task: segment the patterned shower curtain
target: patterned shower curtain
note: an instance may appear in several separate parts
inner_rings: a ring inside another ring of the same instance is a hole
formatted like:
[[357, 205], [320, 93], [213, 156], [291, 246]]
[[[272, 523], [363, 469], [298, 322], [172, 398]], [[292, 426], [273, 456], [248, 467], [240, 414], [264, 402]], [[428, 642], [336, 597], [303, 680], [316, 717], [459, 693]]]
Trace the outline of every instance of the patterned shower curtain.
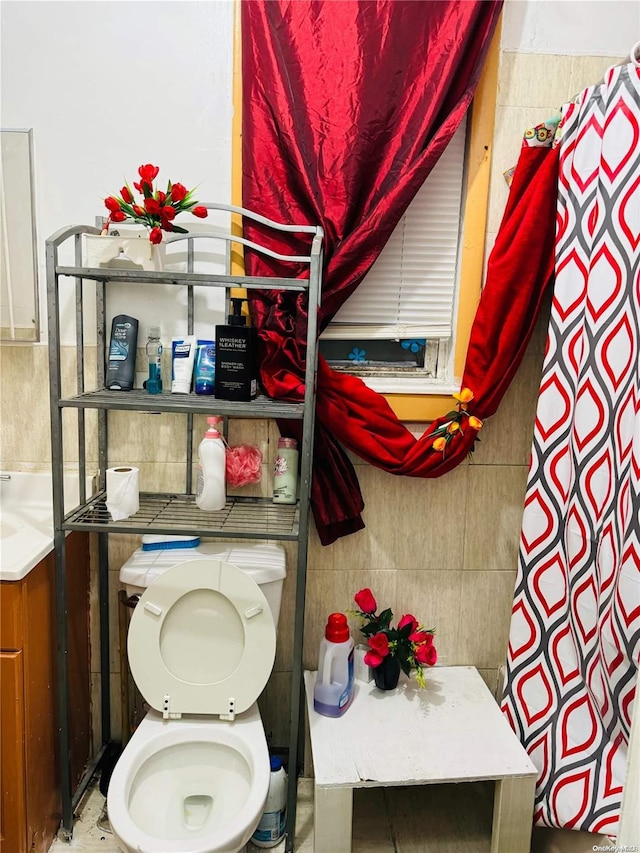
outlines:
[[640, 67], [630, 64], [609, 69], [602, 84], [587, 89], [565, 108], [553, 144], [560, 146], [554, 295], [538, 405], [521, 535], [519, 563], [511, 623], [503, 710], [539, 770], [534, 818], [537, 825], [582, 829], [615, 836], [617, 832], [640, 651]]

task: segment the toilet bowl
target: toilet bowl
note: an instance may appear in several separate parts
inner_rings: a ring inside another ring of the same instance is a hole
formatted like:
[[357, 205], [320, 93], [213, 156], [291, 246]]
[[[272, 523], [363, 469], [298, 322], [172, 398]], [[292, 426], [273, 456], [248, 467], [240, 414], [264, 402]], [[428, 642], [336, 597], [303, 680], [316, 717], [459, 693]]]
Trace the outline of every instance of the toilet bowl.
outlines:
[[107, 806], [113, 834], [125, 853], [238, 853], [252, 836], [261, 816], [268, 792], [270, 772], [266, 737], [256, 702], [269, 677], [275, 657], [276, 626], [272, 608], [260, 588], [244, 571], [227, 562], [203, 558], [177, 563], [154, 580], [141, 597], [133, 613], [128, 634], [128, 651], [131, 673], [141, 693], [152, 709], [138, 726], [113, 770], [108, 789]]
[[269, 786], [269, 756], [263, 726], [256, 704], [249, 711], [237, 716], [233, 723], [214, 721], [205, 717], [184, 718], [178, 722], [165, 722], [160, 714], [152, 711], [142, 720], [125, 749], [113, 772], [108, 790], [108, 815], [116, 840], [127, 853], [211, 853], [215, 851], [234, 853], [242, 848], [252, 835], [261, 817]]

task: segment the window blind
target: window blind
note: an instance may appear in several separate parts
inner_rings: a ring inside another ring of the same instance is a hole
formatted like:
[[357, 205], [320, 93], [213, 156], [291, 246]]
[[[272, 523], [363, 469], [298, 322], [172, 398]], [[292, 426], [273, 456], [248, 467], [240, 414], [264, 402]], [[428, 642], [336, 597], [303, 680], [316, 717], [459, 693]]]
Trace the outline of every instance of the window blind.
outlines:
[[372, 339], [419, 338], [448, 339], [452, 334], [463, 181], [466, 125], [465, 119], [416, 195], [371, 269], [357, 289], [340, 309], [321, 337], [335, 339], [358, 337]]

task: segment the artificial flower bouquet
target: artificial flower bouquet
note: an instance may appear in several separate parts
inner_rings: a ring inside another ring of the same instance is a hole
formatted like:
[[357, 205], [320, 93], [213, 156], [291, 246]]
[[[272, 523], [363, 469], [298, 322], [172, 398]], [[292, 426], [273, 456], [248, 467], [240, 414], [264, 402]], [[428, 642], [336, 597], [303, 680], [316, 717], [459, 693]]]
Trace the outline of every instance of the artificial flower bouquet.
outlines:
[[364, 663], [375, 669], [381, 665], [387, 656], [396, 657], [402, 669], [408, 677], [414, 669], [417, 681], [421, 688], [425, 686], [424, 668], [435, 665], [437, 661], [437, 653], [433, 641], [434, 629], [425, 629], [412, 614], [403, 615], [395, 628], [391, 624], [394, 615], [389, 607], [377, 613], [378, 606], [372, 591], [367, 587], [355, 594], [354, 599], [358, 609], [350, 612], [362, 618], [361, 631], [367, 639], [369, 650], [364, 657]]
[[[429, 436], [433, 439], [431, 445], [432, 449], [442, 453], [444, 457], [449, 442], [456, 436], [464, 435], [463, 425], [467, 425], [477, 433], [483, 426], [483, 421], [467, 412], [468, 406], [474, 399], [474, 395], [470, 388], [464, 387], [460, 391], [452, 395], [456, 401], [457, 410], [448, 412], [445, 416], [446, 420], [431, 432]], [[477, 435], [475, 440], [479, 441]]]
[[109, 216], [102, 233], [107, 234], [110, 223], [124, 222], [128, 218], [147, 227], [149, 231], [149, 239], [152, 244], [162, 243], [163, 232], [189, 233], [186, 229], [175, 224], [174, 219], [179, 213], [188, 212], [199, 218], [206, 218], [208, 214], [207, 208], [193, 199], [193, 190], [187, 190], [183, 184], [169, 181], [165, 192], [152, 185], [159, 173], [159, 167], [150, 164], [140, 165], [138, 172], [141, 181], [133, 183], [133, 187], [143, 197], [136, 201], [131, 188], [127, 182], [120, 190], [120, 196], [112, 195], [104, 200]]

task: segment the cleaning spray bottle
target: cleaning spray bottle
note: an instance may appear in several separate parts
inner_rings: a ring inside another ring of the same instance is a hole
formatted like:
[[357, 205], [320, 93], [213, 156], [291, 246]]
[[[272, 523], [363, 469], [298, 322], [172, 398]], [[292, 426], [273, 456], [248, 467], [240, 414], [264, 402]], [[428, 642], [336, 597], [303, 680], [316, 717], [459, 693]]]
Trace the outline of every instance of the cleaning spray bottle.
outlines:
[[222, 421], [221, 417], [212, 416], [207, 418], [208, 428], [198, 448], [198, 454], [199, 458], [196, 503], [199, 508], [206, 511], [217, 511], [223, 509], [226, 503], [226, 453], [224, 439], [216, 426]]
[[321, 641], [317, 676], [314, 688], [314, 708], [317, 712], [326, 716], [337, 717], [342, 715], [348, 708], [353, 698], [354, 670], [354, 644], [350, 634], [346, 616], [341, 613], [334, 613], [329, 615], [325, 631], [325, 638]]

